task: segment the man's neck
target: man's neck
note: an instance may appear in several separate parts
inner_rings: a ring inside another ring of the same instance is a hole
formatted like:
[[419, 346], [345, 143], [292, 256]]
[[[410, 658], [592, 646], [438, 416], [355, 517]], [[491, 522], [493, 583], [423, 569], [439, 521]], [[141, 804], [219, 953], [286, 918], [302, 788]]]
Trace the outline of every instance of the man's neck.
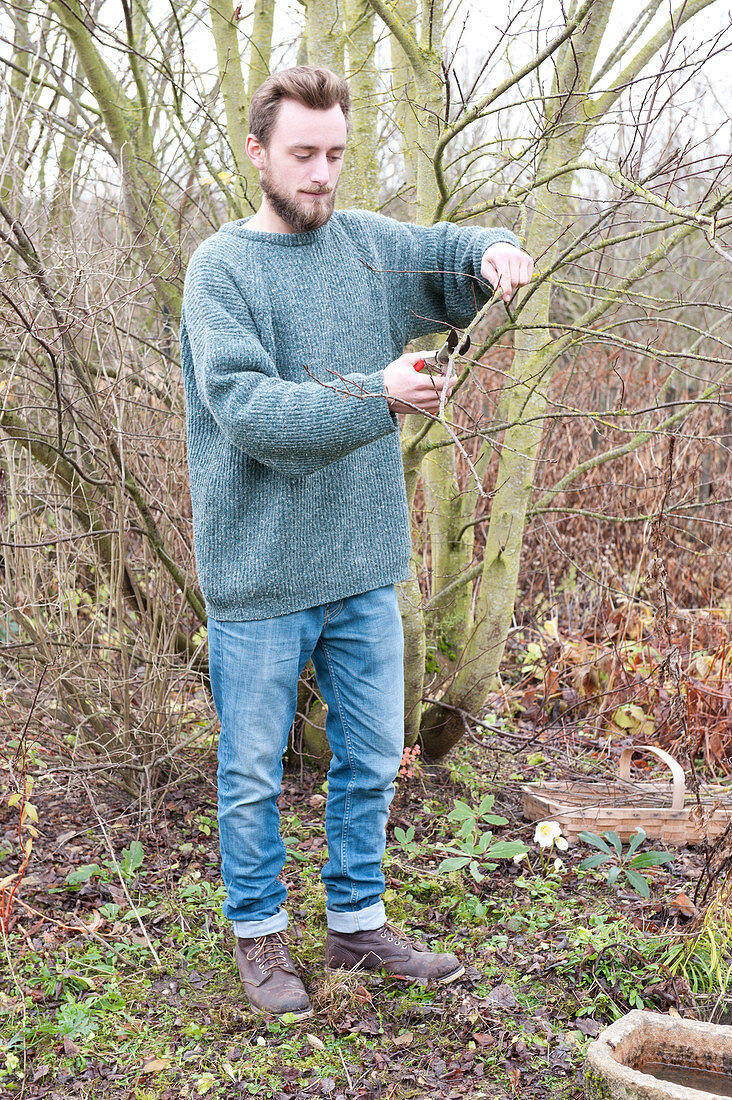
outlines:
[[260, 232], [287, 234], [291, 234], [293, 231], [289, 224], [276, 214], [267, 201], [266, 197], [264, 197], [259, 209], [246, 224], [244, 228]]

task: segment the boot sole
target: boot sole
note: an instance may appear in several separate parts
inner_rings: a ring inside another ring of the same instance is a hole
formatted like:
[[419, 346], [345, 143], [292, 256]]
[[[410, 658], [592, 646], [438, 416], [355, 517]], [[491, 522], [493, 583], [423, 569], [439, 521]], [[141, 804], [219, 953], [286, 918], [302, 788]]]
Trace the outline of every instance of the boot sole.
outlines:
[[438, 984], [448, 984], [464, 976], [465, 974], [465, 969], [463, 965], [460, 965], [458, 969], [447, 975], [439, 979], [438, 980]]
[[279, 1013], [264, 1009], [254, 1005], [249, 1002], [249, 1006], [252, 1011], [259, 1015], [269, 1015], [281, 1021], [284, 1015], [289, 1015], [293, 1017], [292, 1022], [294, 1024], [313, 1017], [315, 1013], [312, 1007], [306, 1010], [301, 1010], [297, 1012], [288, 1011]]
[[[426, 979], [416, 975], [406, 975], [393, 972], [386, 970], [385, 973], [394, 978], [405, 981], [418, 981], [423, 980], [436, 982], [437, 984], [444, 985], [449, 984], [465, 975], [465, 967], [461, 964], [458, 968], [444, 976], [438, 978]], [[324, 971], [328, 974], [347, 973], [378, 973], [380, 968], [372, 970], [362, 967], [361, 968], [355, 967], [350, 969], [341, 967], [326, 967]]]

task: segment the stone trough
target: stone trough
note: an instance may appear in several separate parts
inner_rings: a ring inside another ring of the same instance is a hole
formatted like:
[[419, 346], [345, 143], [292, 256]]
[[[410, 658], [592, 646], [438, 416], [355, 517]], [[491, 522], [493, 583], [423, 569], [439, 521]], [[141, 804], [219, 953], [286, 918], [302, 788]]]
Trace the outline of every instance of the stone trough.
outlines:
[[588, 1047], [584, 1072], [585, 1100], [717, 1100], [721, 1097], [732, 1097], [732, 1027], [684, 1019], [656, 1013], [634, 1010], [606, 1029]]

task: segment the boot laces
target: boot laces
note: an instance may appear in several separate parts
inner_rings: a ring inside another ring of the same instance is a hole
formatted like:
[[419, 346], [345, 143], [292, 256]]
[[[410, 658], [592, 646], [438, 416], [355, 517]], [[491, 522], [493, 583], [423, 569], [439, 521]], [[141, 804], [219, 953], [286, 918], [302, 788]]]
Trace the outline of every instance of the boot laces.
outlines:
[[411, 941], [407, 938], [405, 934], [388, 922], [386, 922], [380, 932], [380, 936], [390, 942], [400, 947], [413, 947]]
[[287, 949], [287, 939], [283, 931], [262, 936], [255, 939], [254, 945], [247, 954], [247, 960], [256, 961], [262, 972], [267, 974], [278, 968], [289, 968], [290, 964]]

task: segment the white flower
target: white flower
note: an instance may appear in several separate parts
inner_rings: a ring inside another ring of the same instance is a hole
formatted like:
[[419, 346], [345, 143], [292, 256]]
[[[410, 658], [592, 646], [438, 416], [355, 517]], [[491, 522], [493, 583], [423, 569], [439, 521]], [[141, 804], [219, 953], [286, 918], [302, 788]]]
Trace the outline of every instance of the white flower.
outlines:
[[537, 824], [534, 836], [534, 841], [542, 848], [551, 848], [557, 838], [561, 836], [561, 829], [557, 821], [544, 821]]
[[518, 864], [526, 857], [526, 853], [519, 852], [513, 856], [512, 861], [514, 864]]
[[563, 860], [560, 858], [556, 858], [554, 862], [554, 871], [560, 871], [564, 866]]
[[555, 844], [556, 848], [560, 851], [566, 851], [568, 848], [568, 841], [561, 835], [555, 839]]

